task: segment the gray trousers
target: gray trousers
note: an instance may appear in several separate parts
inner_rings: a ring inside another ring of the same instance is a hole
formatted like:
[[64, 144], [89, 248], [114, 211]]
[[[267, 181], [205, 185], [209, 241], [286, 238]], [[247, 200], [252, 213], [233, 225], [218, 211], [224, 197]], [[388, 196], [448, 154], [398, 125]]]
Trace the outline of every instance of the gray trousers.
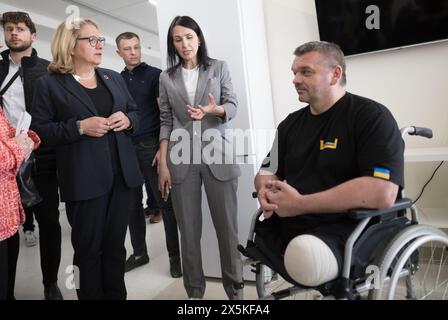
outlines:
[[202, 298], [204, 294], [206, 285], [202, 265], [201, 249], [202, 221], [201, 198], [201, 185], [204, 185], [213, 223], [218, 240], [220, 257], [223, 286], [229, 299], [242, 299], [242, 291], [239, 287], [242, 283], [242, 262], [240, 254], [237, 248], [238, 242], [237, 209], [237, 199], [236, 195], [238, 183], [238, 178], [225, 182], [215, 179], [208, 167], [203, 164], [192, 164], [189, 169], [187, 175], [181, 184], [172, 184], [172, 201], [181, 236], [181, 242], [184, 285], [189, 298]]

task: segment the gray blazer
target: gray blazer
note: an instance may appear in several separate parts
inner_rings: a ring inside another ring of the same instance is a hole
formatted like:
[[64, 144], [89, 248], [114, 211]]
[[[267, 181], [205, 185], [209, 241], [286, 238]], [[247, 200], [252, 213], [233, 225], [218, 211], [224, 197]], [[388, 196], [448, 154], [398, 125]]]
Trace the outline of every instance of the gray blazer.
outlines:
[[[200, 105], [204, 106], [208, 104], [208, 94], [212, 93], [218, 105], [222, 105], [225, 110], [225, 117], [207, 115], [200, 121], [193, 120], [188, 113], [186, 105], [191, 105], [182, 76], [182, 68], [179, 66], [171, 78], [166, 70], [161, 73], [159, 87], [161, 128], [160, 129], [160, 140], [169, 140], [168, 153], [168, 166], [173, 184], [182, 183], [191, 163], [200, 163], [201, 159], [208, 165], [214, 177], [221, 181], [227, 181], [238, 177], [241, 173], [239, 167], [235, 161], [234, 152], [227, 152], [234, 149], [231, 139], [226, 137], [226, 129], [230, 129], [227, 123], [236, 116], [237, 101], [233, 88], [227, 64], [223, 61], [212, 59], [207, 69], [200, 67], [194, 106]], [[209, 155], [204, 159], [203, 155]]]

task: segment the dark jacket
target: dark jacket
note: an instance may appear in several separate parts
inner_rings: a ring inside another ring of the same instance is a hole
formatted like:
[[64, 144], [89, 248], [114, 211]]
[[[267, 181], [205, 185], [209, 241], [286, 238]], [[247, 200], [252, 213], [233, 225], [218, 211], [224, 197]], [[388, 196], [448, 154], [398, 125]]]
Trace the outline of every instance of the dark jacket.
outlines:
[[[26, 110], [30, 113], [34, 94], [34, 90], [37, 79], [47, 73], [47, 68], [50, 62], [37, 56], [37, 51], [33, 48], [31, 57], [23, 57], [21, 62], [22, 70], [22, 78], [24, 90]], [[45, 141], [42, 141], [41, 147], [35, 151], [36, 167], [36, 174], [47, 174], [56, 170], [55, 153], [54, 149], [47, 147]], [[10, 50], [6, 50], [1, 53], [3, 59], [0, 63], [0, 86], [2, 85], [4, 80], [8, 74], [10, 62], [9, 58]]]
[[[141, 124], [139, 132], [135, 132], [132, 134], [132, 138], [135, 143], [148, 140], [148, 135], [158, 135], [160, 130], [160, 114], [157, 99], [159, 95], [159, 79], [161, 70], [143, 62], [131, 71], [125, 68], [121, 73], [131, 95], [139, 108]], [[150, 136], [149, 139], [153, 139]]]
[[[74, 201], [81, 201], [96, 198], [105, 194], [111, 190], [114, 179], [108, 139], [107, 135], [97, 138], [79, 134], [76, 121], [99, 115], [96, 108], [86, 92], [76, 81], [71, 74], [48, 74], [38, 80], [36, 84], [36, 93], [34, 97], [32, 109], [32, 127], [40, 137], [56, 150], [56, 157], [61, 200], [65, 202]], [[139, 122], [137, 108], [121, 76], [114, 71], [101, 68], [97, 68], [97, 73], [111, 93], [113, 100], [112, 114], [121, 110], [130, 119], [134, 130], [138, 130]], [[124, 180], [129, 188], [140, 187], [143, 183], [143, 178], [140, 171], [134, 147], [128, 131], [115, 132], [120, 165]]]

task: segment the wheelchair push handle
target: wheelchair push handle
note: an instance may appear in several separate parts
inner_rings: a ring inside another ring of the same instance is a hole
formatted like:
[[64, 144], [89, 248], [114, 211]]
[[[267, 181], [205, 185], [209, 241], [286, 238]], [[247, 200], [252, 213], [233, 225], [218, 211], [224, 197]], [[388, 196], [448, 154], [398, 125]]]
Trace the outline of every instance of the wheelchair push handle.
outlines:
[[408, 134], [411, 135], [420, 136], [424, 137], [429, 138], [429, 139], [433, 137], [433, 134], [432, 129], [423, 127], [408, 126], [410, 127], [405, 127], [400, 130], [403, 138]]
[[414, 133], [410, 133], [408, 134], [413, 135], [422, 136], [430, 139], [434, 136], [433, 135], [432, 129], [428, 128], [420, 127], [412, 127], [415, 129]]

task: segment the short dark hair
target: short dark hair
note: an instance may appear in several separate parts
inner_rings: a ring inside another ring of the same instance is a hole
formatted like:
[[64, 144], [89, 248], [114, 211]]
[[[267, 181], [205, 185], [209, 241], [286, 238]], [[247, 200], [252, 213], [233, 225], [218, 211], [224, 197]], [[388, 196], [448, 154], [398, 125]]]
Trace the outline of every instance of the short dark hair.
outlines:
[[128, 39], [137, 38], [140, 42], [140, 40], [139, 36], [135, 33], [131, 32], [123, 32], [117, 36], [115, 40], [118, 49], [119, 45], [119, 42], [123, 39]]
[[3, 29], [5, 28], [5, 24], [8, 23], [18, 24], [19, 23], [24, 23], [29, 29], [31, 33], [36, 33], [36, 30], [35, 25], [32, 21], [28, 13], [24, 12], [16, 11], [17, 12], [12, 11], [8, 12], [2, 13], [1, 22]]
[[178, 54], [174, 46], [173, 41], [173, 37], [172, 33], [175, 26], [180, 26], [191, 29], [196, 33], [199, 39], [200, 44], [197, 55], [198, 55], [198, 63], [205, 68], [209, 67], [210, 62], [210, 58], [208, 54], [206, 43], [203, 33], [200, 27], [196, 21], [192, 18], [188, 16], [176, 16], [171, 23], [168, 31], [167, 38], [167, 49], [168, 53], [167, 58], [168, 73], [170, 76], [174, 74], [175, 69], [181, 64], [182, 60]]
[[346, 72], [346, 67], [345, 58], [343, 53], [341, 49], [338, 44], [322, 41], [311, 41], [313, 42], [308, 42], [296, 48], [294, 52], [295, 56], [300, 56], [306, 53], [311, 52], [318, 52], [325, 56], [329, 61], [333, 65], [340, 65], [342, 69], [342, 75], [341, 84], [345, 85], [347, 81]]

